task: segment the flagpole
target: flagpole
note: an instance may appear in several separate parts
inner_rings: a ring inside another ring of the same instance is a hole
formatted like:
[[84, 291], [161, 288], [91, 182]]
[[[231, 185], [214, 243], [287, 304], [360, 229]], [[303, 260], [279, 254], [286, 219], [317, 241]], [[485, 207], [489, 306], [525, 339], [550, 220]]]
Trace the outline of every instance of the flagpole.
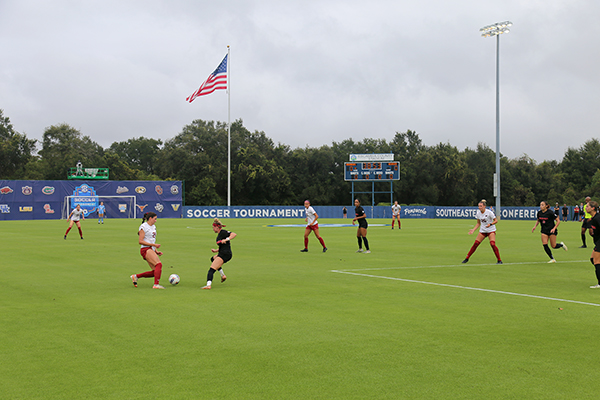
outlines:
[[227, 191], [228, 191], [227, 197], [228, 197], [227, 201], [227, 205], [231, 207], [231, 133], [230, 110], [230, 81], [231, 71], [230, 47], [228, 44], [228, 54], [227, 59], [228, 57], [227, 67], [228, 71], [227, 76], [228, 82], [227, 86], [228, 98], [228, 154], [227, 183], [228, 187]]

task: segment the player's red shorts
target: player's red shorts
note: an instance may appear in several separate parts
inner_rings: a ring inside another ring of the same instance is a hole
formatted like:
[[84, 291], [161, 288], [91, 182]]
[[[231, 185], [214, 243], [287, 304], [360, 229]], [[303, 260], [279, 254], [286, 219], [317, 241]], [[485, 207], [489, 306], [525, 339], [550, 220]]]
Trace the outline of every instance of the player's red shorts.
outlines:
[[318, 229], [319, 229], [318, 224], [319, 223], [316, 223], [312, 225], [307, 225], [306, 228], [307, 229], [314, 231]]
[[152, 247], [141, 247], [140, 252], [140, 253], [144, 260], [146, 260], [146, 254], [149, 249], [152, 249]]

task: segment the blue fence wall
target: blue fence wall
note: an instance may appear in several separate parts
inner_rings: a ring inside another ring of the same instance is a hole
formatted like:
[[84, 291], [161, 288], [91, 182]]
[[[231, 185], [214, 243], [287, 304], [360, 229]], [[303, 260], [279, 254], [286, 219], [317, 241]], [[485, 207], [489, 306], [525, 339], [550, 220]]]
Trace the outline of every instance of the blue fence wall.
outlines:
[[[190, 206], [185, 206], [183, 212], [183, 218], [211, 219], [216, 218], [305, 218], [303, 205], [298, 206]], [[441, 218], [464, 219], [474, 219], [477, 211], [477, 207], [448, 207], [426, 206], [403, 206], [401, 212], [401, 218]], [[503, 207], [501, 219], [508, 220], [535, 220], [537, 215], [538, 207]], [[343, 218], [343, 206], [313, 206], [320, 218]], [[391, 218], [391, 207], [383, 206], [364, 206], [368, 218]], [[346, 206], [348, 218], [354, 218], [354, 207]]]
[[[78, 195], [78, 201], [85, 205], [85, 216], [97, 213], [97, 205], [93, 196], [113, 196], [132, 195], [136, 196], [137, 208], [137, 214], [152, 211], [164, 218], [182, 218], [182, 183], [178, 181], [101, 181], [95, 180], [43, 181], [21, 180], [0, 180], [0, 220], [56, 219], [60, 219], [66, 196]], [[126, 201], [105, 201], [106, 213], [109, 218], [124, 218], [130, 214], [127, 209], [122, 209], [129, 206]]]

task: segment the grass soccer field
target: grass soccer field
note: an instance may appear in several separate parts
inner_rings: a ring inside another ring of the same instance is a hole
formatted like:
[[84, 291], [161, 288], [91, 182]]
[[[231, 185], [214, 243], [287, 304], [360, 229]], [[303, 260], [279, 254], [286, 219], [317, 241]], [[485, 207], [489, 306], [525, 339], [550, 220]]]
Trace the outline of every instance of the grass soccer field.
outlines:
[[[541, 245], [539, 229], [531, 234], [534, 221], [500, 221], [497, 242], [504, 264], [499, 266], [486, 239], [466, 264], [461, 263], [476, 237], [467, 235], [475, 220], [402, 220], [402, 230], [390, 230], [389, 220], [370, 220], [368, 235], [372, 254], [357, 254], [356, 228], [340, 226], [319, 229], [329, 250], [325, 253], [312, 233], [308, 253], [302, 253], [304, 227], [268, 227], [304, 223], [300, 220], [223, 220], [228, 229], [239, 234], [232, 242], [234, 258], [224, 266], [227, 282], [220, 284], [216, 273], [212, 290], [203, 290], [215, 240], [210, 220], [157, 220], [157, 242], [163, 245], [163, 290], [152, 290], [152, 279], [141, 279], [134, 289], [129, 276], [149, 269], [138, 253], [137, 232], [141, 220], [108, 220], [101, 226], [92, 218], [81, 222], [85, 239], [80, 241], [76, 227], [64, 241], [67, 221], [0, 221], [0, 242], [2, 246], [0, 302], [0, 399], [543, 399], [596, 399], [600, 374], [597, 339], [600, 328], [600, 291], [588, 288], [597, 282], [589, 259], [592, 248], [580, 249], [580, 223], [561, 223], [559, 239], [569, 245], [569, 251], [553, 250], [557, 263], [550, 265]], [[182, 276], [179, 286], [170, 286], [166, 280], [172, 272]], [[350, 220], [321, 220], [321, 224], [344, 224]]]

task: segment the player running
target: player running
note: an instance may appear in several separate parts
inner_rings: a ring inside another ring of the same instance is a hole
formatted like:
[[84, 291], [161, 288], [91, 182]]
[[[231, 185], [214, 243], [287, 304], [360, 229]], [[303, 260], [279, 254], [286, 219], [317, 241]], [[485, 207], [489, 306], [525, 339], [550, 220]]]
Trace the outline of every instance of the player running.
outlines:
[[568, 250], [567, 246], [562, 242], [558, 244], [556, 243], [558, 232], [557, 228], [560, 223], [560, 219], [558, 215], [550, 209], [549, 204], [545, 201], [540, 202], [540, 210], [537, 214], [537, 220], [532, 230], [532, 234], [540, 223], [541, 225], [541, 238], [544, 249], [546, 253], [550, 258], [549, 263], [557, 263], [548, 245], [549, 240], [553, 249], [562, 248], [566, 251]]
[[216, 240], [219, 247], [218, 249], [210, 249], [214, 253], [219, 253], [215, 256], [211, 257], [211, 265], [208, 271], [207, 278], [207, 284], [201, 289], [211, 289], [214, 272], [217, 271], [221, 274], [221, 283], [223, 283], [227, 278], [222, 268], [223, 264], [231, 260], [232, 256], [230, 241], [237, 236], [236, 233], [224, 230], [225, 225], [222, 224], [218, 218], [215, 218], [212, 225], [213, 231], [218, 234]]
[[159, 258], [163, 253], [157, 250], [162, 246], [156, 243], [156, 228], [155, 224], [157, 219], [156, 213], [152, 212], [144, 213], [143, 221], [138, 230], [139, 242], [141, 246], [140, 253], [143, 259], [147, 261], [151, 269], [152, 270], [143, 273], [131, 275], [131, 278], [134, 286], [137, 288], [138, 278], [154, 278], [154, 282], [153, 289], [164, 289], [164, 287], [159, 284], [162, 271], [162, 264]]
[[595, 268], [595, 272], [598, 284], [589, 287], [595, 289], [600, 289], [600, 221], [599, 204], [595, 201], [589, 201], [586, 205], [586, 213], [591, 217], [589, 218], [590, 224], [590, 234], [592, 235], [594, 243], [594, 248], [591, 255], [590, 260]]
[[470, 257], [475, 251], [481, 242], [487, 237], [497, 259], [497, 264], [503, 264], [500, 257], [499, 251], [495, 243], [496, 231], [496, 225], [498, 221], [494, 213], [490, 210], [486, 209], [487, 200], [481, 200], [478, 204], [478, 210], [476, 214], [477, 222], [476, 226], [469, 231], [469, 235], [473, 234], [475, 230], [480, 229], [475, 241], [462, 263], [467, 263]]
[[319, 217], [318, 215], [312, 207], [309, 200], [305, 200], [304, 204], [305, 208], [307, 227], [306, 225], [304, 236], [304, 249], [301, 250], [301, 252], [308, 252], [308, 246], [309, 240], [308, 238], [312, 230], [321, 244], [323, 248], [323, 254], [328, 250], [322, 238], [319, 233], [319, 227], [317, 221]]
[[70, 213], [68, 218], [70, 218], [70, 223], [68, 228], [65, 233], [64, 238], [66, 241], [67, 237], [67, 236], [73, 225], [74, 224], [76, 224], [78, 228], [81, 240], [82, 239], [84, 239], [82, 233], [81, 227], [80, 220], [85, 220], [84, 213], [84, 212], [81, 208], [80, 204], [77, 204], [75, 208]]
[[398, 201], [395, 201], [394, 205], [392, 207], [392, 231], [394, 228], [394, 223], [397, 218], [398, 224], [398, 229], [401, 229], [401, 224], [400, 217], [401, 207], [398, 203]]

